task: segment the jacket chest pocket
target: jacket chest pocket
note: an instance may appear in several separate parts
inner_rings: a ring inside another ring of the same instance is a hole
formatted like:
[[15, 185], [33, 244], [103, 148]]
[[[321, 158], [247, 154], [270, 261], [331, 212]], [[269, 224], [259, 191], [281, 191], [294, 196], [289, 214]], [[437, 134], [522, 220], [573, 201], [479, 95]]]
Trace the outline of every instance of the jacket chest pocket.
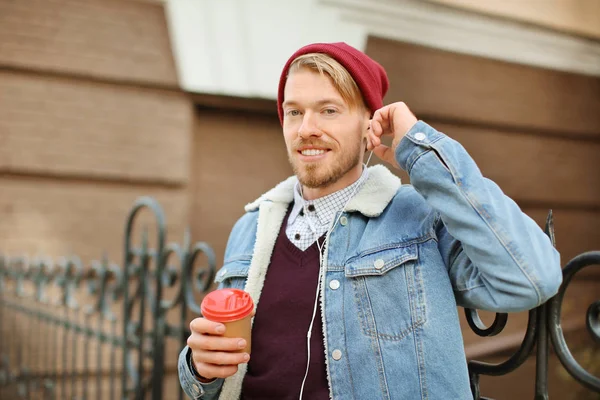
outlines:
[[383, 250], [361, 256], [350, 261], [345, 268], [346, 277], [351, 281], [357, 313], [364, 335], [375, 336], [385, 340], [401, 340], [426, 321], [426, 307], [424, 285], [418, 255], [418, 245], [406, 246]]
[[249, 259], [238, 259], [230, 261], [226, 261], [223, 266], [216, 275], [215, 282], [219, 283], [219, 288], [227, 288], [244, 289], [247, 278], [251, 260]]

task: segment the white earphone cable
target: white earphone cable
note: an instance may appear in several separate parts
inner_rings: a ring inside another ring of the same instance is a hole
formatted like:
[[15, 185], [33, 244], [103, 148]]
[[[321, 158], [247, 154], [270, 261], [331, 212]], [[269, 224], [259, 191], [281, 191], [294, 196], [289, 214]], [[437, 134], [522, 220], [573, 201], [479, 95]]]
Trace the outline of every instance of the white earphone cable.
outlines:
[[[304, 377], [302, 382], [299, 399], [301, 400], [303, 396], [303, 392], [306, 381], [308, 374], [310, 365], [311, 345], [310, 345], [312, 329], [313, 329], [314, 322], [318, 308], [318, 304], [321, 284], [321, 269], [320, 267], [314, 305], [313, 312], [309, 326], [307, 334], [307, 363]], [[319, 243], [317, 238], [317, 246], [319, 249], [319, 262], [322, 267], [322, 249], [324, 248], [325, 242], [321, 246]]]
[[[307, 379], [310, 366], [311, 350], [310, 341], [315, 318], [317, 311], [323, 277], [323, 258], [324, 256], [323, 251], [326, 247], [330, 234], [335, 228], [347, 206], [356, 193], [360, 185], [357, 185], [339, 213], [339, 214], [332, 227], [327, 232], [324, 241], [320, 245], [318, 237], [316, 242], [319, 250], [319, 270], [317, 286], [313, 311], [307, 334], [307, 363], [305, 372], [300, 391], [299, 400], [302, 400], [304, 387]], [[314, 235], [318, 234], [312, 223], [308, 222], [309, 226]], [[364, 166], [366, 169], [373, 154], [372, 150]], [[306, 216], [308, 214], [305, 210]]]

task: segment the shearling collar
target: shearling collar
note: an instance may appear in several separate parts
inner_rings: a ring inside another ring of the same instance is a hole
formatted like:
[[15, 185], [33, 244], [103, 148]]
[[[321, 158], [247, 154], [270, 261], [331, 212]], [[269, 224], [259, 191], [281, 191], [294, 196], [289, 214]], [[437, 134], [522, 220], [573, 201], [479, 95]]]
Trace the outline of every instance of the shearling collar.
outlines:
[[[345, 210], [349, 212], [357, 211], [368, 217], [377, 217], [382, 213], [394, 196], [401, 185], [400, 179], [394, 175], [385, 167], [381, 165], [376, 165], [369, 168], [369, 176], [355, 196], [351, 199]], [[297, 178], [292, 176], [279, 184], [253, 202], [245, 206], [246, 211], [253, 211], [257, 210], [262, 202], [268, 201], [288, 204], [292, 202], [294, 198], [294, 188], [297, 182]]]

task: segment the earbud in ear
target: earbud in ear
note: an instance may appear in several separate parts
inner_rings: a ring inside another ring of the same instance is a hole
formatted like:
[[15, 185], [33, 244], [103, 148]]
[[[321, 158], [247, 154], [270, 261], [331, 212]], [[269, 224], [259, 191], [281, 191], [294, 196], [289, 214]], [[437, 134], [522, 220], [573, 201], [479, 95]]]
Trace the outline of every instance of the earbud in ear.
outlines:
[[366, 139], [371, 128], [371, 124], [369, 121], [369, 124], [366, 129], [363, 135], [363, 139], [364, 138]]

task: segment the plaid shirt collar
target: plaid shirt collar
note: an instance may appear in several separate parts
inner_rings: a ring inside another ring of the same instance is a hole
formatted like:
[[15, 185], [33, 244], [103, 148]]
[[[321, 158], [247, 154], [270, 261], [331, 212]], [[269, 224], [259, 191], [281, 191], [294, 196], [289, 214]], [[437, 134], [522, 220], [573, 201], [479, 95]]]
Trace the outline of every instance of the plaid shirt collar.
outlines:
[[[323, 197], [312, 200], [306, 200], [302, 197], [301, 190], [301, 184], [297, 182], [294, 189], [294, 205], [289, 217], [288, 223], [293, 224], [302, 211], [306, 215], [316, 215], [316, 221], [322, 226], [328, 227], [336, 212], [340, 210], [359, 189], [368, 177], [369, 172], [368, 169], [363, 167], [363, 171], [359, 179], [352, 184], [338, 191]], [[311, 204], [314, 208], [314, 211], [308, 211]]]

